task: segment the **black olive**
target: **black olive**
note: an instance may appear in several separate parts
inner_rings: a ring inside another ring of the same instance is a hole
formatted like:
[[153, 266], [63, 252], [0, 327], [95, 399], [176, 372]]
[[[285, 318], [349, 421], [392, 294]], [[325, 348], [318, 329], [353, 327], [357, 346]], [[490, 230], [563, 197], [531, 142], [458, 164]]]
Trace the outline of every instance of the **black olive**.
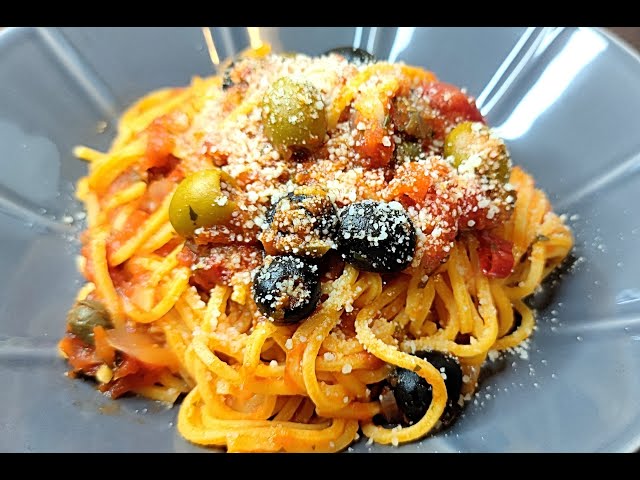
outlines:
[[261, 312], [272, 319], [277, 324], [282, 325], [296, 323], [310, 315], [317, 306], [320, 296], [320, 288], [318, 267], [305, 259], [287, 255], [281, 256], [267, 256], [262, 266], [258, 268], [253, 280], [253, 296], [256, 304]]
[[336, 54], [343, 56], [348, 62], [353, 63], [359, 65], [371, 63], [374, 63], [378, 60], [375, 56], [365, 50], [359, 48], [347, 47], [339, 47], [328, 50], [323, 55]]
[[321, 257], [336, 245], [334, 239], [337, 233], [338, 225], [338, 213], [335, 206], [322, 190], [314, 187], [301, 187], [287, 194], [272, 205], [266, 213], [267, 226], [260, 237], [266, 252], [270, 255], [289, 254], [300, 256]]
[[84, 342], [90, 345], [94, 345], [94, 336], [93, 329], [97, 326], [101, 326], [108, 329], [114, 328], [108, 311], [103, 304], [97, 301], [85, 299], [76, 303], [67, 314], [67, 322], [69, 326], [69, 330], [80, 338]]
[[234, 67], [234, 62], [231, 62], [226, 68], [224, 71], [223, 75], [222, 90], [226, 90], [234, 85], [236, 85], [231, 77], [231, 72]]
[[396, 202], [387, 203], [367, 200], [350, 204], [341, 211], [340, 216], [341, 223], [338, 238], [339, 250], [345, 260], [351, 263], [361, 270], [382, 273], [390, 273], [402, 271], [411, 263], [415, 251], [416, 241], [416, 233], [410, 218], [400, 203]]
[[[432, 387], [426, 380], [413, 371], [402, 368], [396, 368], [389, 377], [388, 382], [395, 399], [398, 409], [402, 414], [405, 424], [413, 424], [420, 420], [429, 408], [432, 398]], [[441, 352], [433, 351], [421, 351], [414, 354], [426, 360], [439, 370], [444, 378], [448, 397], [446, 406], [440, 420], [444, 427], [448, 426], [453, 423], [461, 411], [461, 407], [458, 403], [462, 386], [462, 371], [456, 358]], [[387, 420], [397, 422], [395, 416], [388, 415]]]
[[448, 399], [446, 407], [440, 419], [444, 427], [451, 425], [461, 412], [462, 408], [459, 402], [463, 381], [463, 374], [459, 362], [454, 356], [436, 351], [418, 351], [415, 355], [426, 360], [442, 373], [446, 376], [445, 383]]
[[415, 423], [423, 417], [431, 403], [432, 399], [432, 388], [429, 383], [413, 371], [402, 368], [397, 368], [388, 379], [395, 398], [398, 408], [408, 423], [411, 424]]

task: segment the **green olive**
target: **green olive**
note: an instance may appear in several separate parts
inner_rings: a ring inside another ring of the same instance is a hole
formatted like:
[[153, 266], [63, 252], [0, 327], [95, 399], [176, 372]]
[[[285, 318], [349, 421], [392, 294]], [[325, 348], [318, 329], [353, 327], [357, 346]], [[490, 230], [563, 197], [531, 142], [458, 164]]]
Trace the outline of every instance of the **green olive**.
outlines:
[[452, 157], [452, 165], [457, 168], [461, 164], [463, 160], [467, 158], [472, 154], [471, 147], [474, 141], [474, 135], [471, 127], [473, 122], [462, 122], [450, 131], [445, 138], [444, 153], [445, 158]]
[[265, 93], [262, 104], [262, 118], [266, 136], [273, 145], [285, 158], [289, 158], [292, 154], [309, 153], [316, 149], [323, 143], [327, 128], [327, 122], [324, 103], [320, 93], [311, 83], [295, 80], [289, 77], [282, 77], [274, 82]]
[[76, 335], [87, 344], [94, 345], [94, 335], [93, 328], [100, 325], [106, 329], [114, 328], [109, 313], [102, 303], [92, 300], [85, 299], [76, 303], [67, 315], [67, 321], [70, 331]]
[[417, 160], [419, 156], [423, 151], [420, 142], [404, 141], [396, 145], [394, 153], [395, 157], [397, 163], [403, 163], [408, 161], [412, 161]]
[[229, 221], [237, 205], [221, 192], [220, 180], [223, 172], [216, 168], [196, 172], [183, 179], [174, 193], [169, 206], [169, 219], [177, 233], [185, 237], [192, 236], [197, 228], [223, 224]]
[[480, 156], [480, 164], [475, 168], [478, 174], [494, 179], [503, 184], [509, 180], [511, 169], [511, 161], [504, 141], [491, 133], [490, 129], [481, 122], [466, 122], [459, 123], [445, 138], [444, 153], [445, 158], [449, 158], [453, 166], [460, 170], [464, 169], [466, 162], [471, 160], [474, 155]]

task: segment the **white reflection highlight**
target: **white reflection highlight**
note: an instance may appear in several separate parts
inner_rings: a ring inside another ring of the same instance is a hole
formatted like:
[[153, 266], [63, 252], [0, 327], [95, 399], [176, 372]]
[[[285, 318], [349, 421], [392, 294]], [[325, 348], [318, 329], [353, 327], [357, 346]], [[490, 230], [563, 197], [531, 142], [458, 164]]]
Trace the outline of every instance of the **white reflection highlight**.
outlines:
[[220, 62], [219, 56], [215, 45], [211, 31], [208, 27], [201, 27], [202, 32], [205, 39], [205, 41], [211, 61], [215, 68]]
[[260, 31], [259, 27], [246, 27], [250, 41], [250, 45], [252, 49], [258, 49], [262, 47], [263, 43], [260, 36]]
[[488, 97], [492, 92], [516, 58], [522, 51], [532, 34], [536, 31], [536, 27], [529, 27], [520, 37], [518, 41], [483, 90], [476, 99], [476, 105], [481, 111], [484, 116], [492, 106], [487, 107], [484, 104]]
[[389, 57], [389, 62], [395, 63], [398, 57], [409, 45], [415, 32], [416, 27], [399, 27], [396, 33]]
[[355, 29], [353, 45], [353, 48], [359, 48], [362, 40], [363, 27], [356, 27]]
[[378, 28], [376, 27], [371, 27], [368, 38], [366, 50], [371, 53], [374, 53], [376, 39]]
[[527, 132], [538, 117], [547, 110], [556, 99], [565, 91], [567, 87], [578, 74], [585, 67], [606, 48], [606, 42], [597, 34], [590, 30], [580, 28], [572, 34], [563, 50], [551, 61], [536, 83], [522, 99], [504, 123], [496, 128], [496, 133], [505, 139], [509, 140], [518, 138]]
[[619, 292], [619, 293], [616, 297], [616, 303], [620, 305], [634, 303], [640, 301], [640, 289], [630, 288], [632, 289], [625, 289]]

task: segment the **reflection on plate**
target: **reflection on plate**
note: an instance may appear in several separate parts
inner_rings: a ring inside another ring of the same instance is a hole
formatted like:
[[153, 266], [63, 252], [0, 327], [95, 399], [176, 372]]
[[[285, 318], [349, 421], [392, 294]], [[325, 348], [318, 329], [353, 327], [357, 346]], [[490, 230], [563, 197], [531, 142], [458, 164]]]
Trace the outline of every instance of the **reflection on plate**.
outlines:
[[[264, 28], [260, 35], [277, 50], [297, 50], [314, 55], [337, 45], [362, 46], [382, 58], [426, 66], [444, 80], [464, 87], [477, 98], [483, 114], [507, 141], [515, 163], [523, 165], [549, 195], [557, 211], [566, 213], [577, 238], [573, 264], [556, 287], [534, 297], [539, 321], [527, 359], [516, 355], [490, 365], [499, 375], [487, 375], [476, 398], [453, 428], [418, 443], [401, 447], [400, 451], [630, 451], [640, 447], [640, 414], [636, 407], [640, 380], [633, 370], [640, 360], [640, 258], [634, 249], [640, 239], [640, 207], [636, 199], [640, 182], [640, 142], [638, 130], [640, 63], [635, 55], [601, 31], [584, 28], [363, 28]], [[0, 181], [0, 266], [5, 273], [0, 279], [0, 381], [5, 387], [0, 398], [0, 451], [203, 451], [181, 439], [174, 426], [177, 408], [168, 410], [142, 398], [111, 402], [86, 384], [65, 378], [66, 364], [57, 357], [56, 344], [80, 279], [74, 263], [83, 216], [73, 196], [73, 184], [87, 166], [72, 158], [71, 149], [77, 142], [105, 149], [114, 135], [114, 121], [127, 104], [155, 87], [187, 84], [192, 75], [211, 75], [213, 69], [200, 28], [150, 29], [114, 28], [6, 29], [0, 36], [0, 141], [4, 151]], [[249, 42], [247, 28], [213, 28], [212, 33], [221, 58], [245, 48]], [[386, 449], [357, 444], [355, 451]]]

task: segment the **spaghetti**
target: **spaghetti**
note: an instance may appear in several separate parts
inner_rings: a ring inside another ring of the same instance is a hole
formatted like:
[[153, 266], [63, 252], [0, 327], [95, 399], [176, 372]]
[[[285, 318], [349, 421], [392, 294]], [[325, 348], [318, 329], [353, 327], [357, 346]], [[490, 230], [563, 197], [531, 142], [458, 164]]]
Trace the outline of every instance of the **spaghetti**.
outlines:
[[78, 146], [74, 154], [89, 162], [89, 174], [78, 182], [77, 196], [86, 205], [88, 222], [78, 266], [88, 281], [79, 292], [59, 348], [72, 367], [71, 375], [93, 376], [100, 390], [112, 398], [133, 393], [171, 404], [181, 399], [176, 427], [188, 441], [233, 452], [335, 452], [345, 449], [362, 435], [377, 443], [394, 445], [414, 441], [450, 423], [477, 388], [478, 375], [489, 353], [517, 347], [532, 334], [536, 320], [525, 300], [572, 249], [572, 235], [528, 174], [511, 164], [505, 145], [487, 126], [471, 98], [421, 68], [362, 59], [354, 61], [342, 52], [314, 58], [303, 55], [273, 55], [265, 44], [230, 63], [222, 76], [195, 78], [188, 87], [159, 90], [140, 99], [121, 117], [118, 133], [108, 153]]

